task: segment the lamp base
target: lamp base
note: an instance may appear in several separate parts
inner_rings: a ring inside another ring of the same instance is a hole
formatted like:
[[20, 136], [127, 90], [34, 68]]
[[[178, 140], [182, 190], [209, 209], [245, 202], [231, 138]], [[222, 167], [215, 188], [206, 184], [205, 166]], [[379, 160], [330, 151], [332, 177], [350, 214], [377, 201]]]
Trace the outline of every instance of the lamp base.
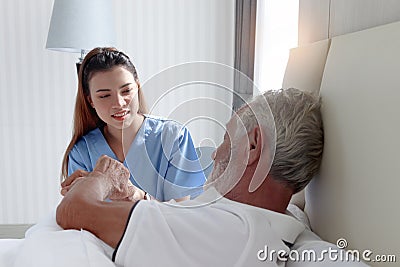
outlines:
[[82, 62], [77, 62], [76, 64], [76, 68], [78, 76], [79, 76], [79, 72]]
[[83, 49], [81, 49], [81, 55], [79, 59], [79, 62], [76, 63], [76, 66], [78, 75], [79, 77], [79, 72], [80, 66], [81, 66], [86, 54], [86, 51]]

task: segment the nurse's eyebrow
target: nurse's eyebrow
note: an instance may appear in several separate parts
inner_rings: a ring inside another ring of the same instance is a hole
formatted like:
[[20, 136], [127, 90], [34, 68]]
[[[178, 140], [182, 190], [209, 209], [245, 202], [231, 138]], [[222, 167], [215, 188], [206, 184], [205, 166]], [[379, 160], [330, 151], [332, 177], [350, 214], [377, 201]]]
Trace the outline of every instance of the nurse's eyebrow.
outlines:
[[[96, 90], [96, 94], [97, 92], [112, 91], [110, 89], [100, 89]], [[121, 89], [127, 86], [133, 84], [131, 83], [127, 83], [123, 85], [118, 88]]]
[[96, 89], [96, 94], [97, 92], [110, 91], [110, 89], [98, 89], [97, 91]]
[[121, 89], [127, 86], [133, 84], [131, 83], [127, 83], [119, 87]]

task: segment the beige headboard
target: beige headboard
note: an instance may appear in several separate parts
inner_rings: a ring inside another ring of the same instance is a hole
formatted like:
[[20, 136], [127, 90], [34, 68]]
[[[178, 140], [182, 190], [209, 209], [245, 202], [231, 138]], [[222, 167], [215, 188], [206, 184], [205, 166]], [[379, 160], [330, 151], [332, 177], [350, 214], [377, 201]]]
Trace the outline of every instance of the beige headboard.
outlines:
[[[306, 189], [306, 203], [305, 210], [309, 217], [312, 229], [324, 239], [334, 243], [340, 238], [346, 238], [349, 249], [371, 250], [374, 254], [395, 255], [400, 262], [400, 156], [400, 21], [382, 26], [350, 34], [340, 36], [305, 47], [292, 49], [282, 87], [296, 87], [300, 89], [319, 91], [323, 102], [322, 110], [325, 132], [325, 144], [321, 172]], [[383, 266], [371, 261], [372, 266]]]

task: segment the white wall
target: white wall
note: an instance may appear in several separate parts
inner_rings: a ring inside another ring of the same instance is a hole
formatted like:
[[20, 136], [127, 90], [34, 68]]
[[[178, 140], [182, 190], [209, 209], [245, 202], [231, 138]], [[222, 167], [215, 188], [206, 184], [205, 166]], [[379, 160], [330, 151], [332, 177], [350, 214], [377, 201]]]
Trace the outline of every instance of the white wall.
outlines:
[[[53, 209], [59, 200], [59, 177], [62, 155], [71, 135], [71, 124], [77, 79], [74, 65], [79, 55], [44, 50], [52, 7], [52, 0], [25, 1], [21, 0], [3, 0], [0, 4], [0, 149], [0, 224], [11, 223], [33, 223]], [[114, 0], [118, 47], [131, 56], [138, 70], [142, 83], [146, 85], [149, 78], [166, 68], [189, 61], [211, 61], [233, 66], [234, 14], [234, 0], [171, 0], [167, 1], [125, 0]], [[186, 123], [192, 110], [206, 110], [213, 114], [218, 114], [217, 120], [225, 123], [230, 113], [221, 105], [201, 106], [180, 104], [181, 109], [170, 116]], [[204, 138], [216, 139], [213, 141], [218, 144], [222, 129], [213, 122], [211, 129], [208, 121], [189, 124], [197, 146]], [[212, 98], [218, 98], [229, 104], [230, 98], [224, 92], [206, 89], [207, 85], [200, 85], [178, 92], [181, 98], [189, 97], [194, 103], [193, 96], [198, 97], [199, 91]], [[166, 88], [159, 86], [146, 90], [150, 107]], [[170, 100], [165, 100], [156, 113], [164, 116], [169, 114], [177, 105]], [[227, 81], [230, 74], [225, 72]], [[155, 80], [162, 85], [162, 80]]]
[[212, 117], [225, 125], [232, 113], [220, 102], [198, 99], [206, 97], [220, 100], [231, 105], [231, 96], [218, 86], [206, 85], [202, 82], [179, 87], [164, 96], [162, 94], [190, 77], [193, 81], [201, 77], [207, 77], [207, 81], [228, 85], [232, 89], [233, 72], [227, 68], [221, 71], [222, 66], [200, 64], [196, 66], [185, 67], [177, 65], [189, 62], [201, 61], [216, 62], [233, 66], [234, 44], [234, 0], [151, 0], [117, 0], [115, 4], [115, 16], [117, 20], [117, 38], [121, 48], [129, 54], [137, 67], [139, 76], [143, 86], [145, 94], [153, 113], [169, 117], [188, 124], [196, 144], [210, 145], [222, 141], [223, 130], [214, 120], [200, 119], [189, 121], [195, 116], [203, 116]]
[[52, 0], [25, 1], [19, 0], [1, 1], [0, 16], [0, 93], [0, 171], [0, 223], [31, 223], [54, 207], [59, 199], [58, 189], [60, 164], [63, 151], [71, 132], [71, 123], [76, 80], [76, 72], [74, 64], [76, 56], [67, 54], [51, 52], [44, 49], [52, 5]]

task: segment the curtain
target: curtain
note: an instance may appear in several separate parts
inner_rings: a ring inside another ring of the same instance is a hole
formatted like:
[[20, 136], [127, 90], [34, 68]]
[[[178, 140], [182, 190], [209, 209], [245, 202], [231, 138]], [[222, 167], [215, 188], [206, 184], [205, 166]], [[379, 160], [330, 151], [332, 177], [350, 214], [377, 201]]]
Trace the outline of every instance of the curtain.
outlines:
[[233, 111], [235, 111], [246, 101], [251, 100], [253, 93], [254, 67], [255, 44], [256, 22], [257, 0], [236, 0], [235, 32], [235, 57], [234, 66], [235, 70], [234, 79], [234, 91], [232, 107]]

